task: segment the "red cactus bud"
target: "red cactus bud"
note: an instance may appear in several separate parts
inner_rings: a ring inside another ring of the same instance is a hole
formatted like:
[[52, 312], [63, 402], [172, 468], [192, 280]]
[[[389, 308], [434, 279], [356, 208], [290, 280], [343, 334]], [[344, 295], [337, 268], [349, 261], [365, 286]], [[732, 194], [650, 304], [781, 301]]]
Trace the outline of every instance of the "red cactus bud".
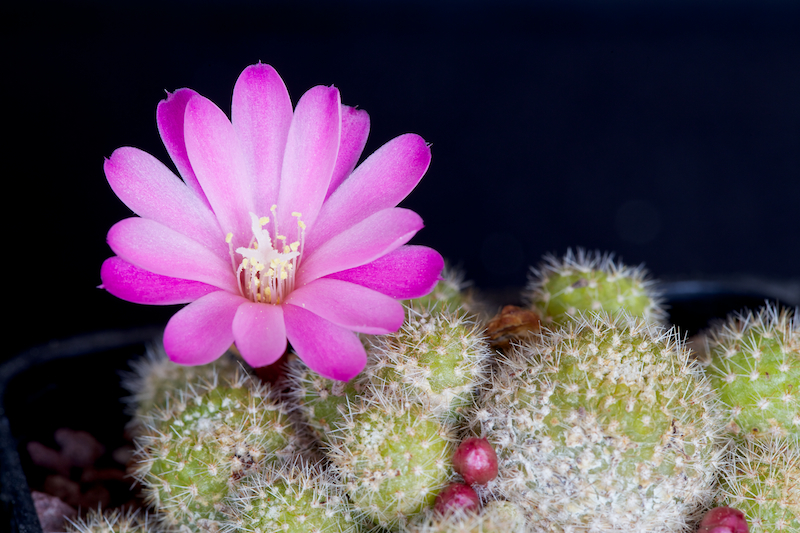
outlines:
[[698, 533], [749, 533], [748, 525], [743, 513], [739, 510], [728, 507], [719, 507], [710, 510], [703, 518], [698, 528]]
[[456, 472], [460, 474], [469, 486], [475, 483], [484, 484], [496, 477], [498, 472], [498, 462], [496, 454], [491, 444], [484, 438], [476, 438], [472, 437], [465, 440], [460, 444], [453, 457], [453, 466]]
[[438, 494], [435, 504], [435, 510], [441, 514], [445, 514], [461, 510], [466, 511], [477, 510], [480, 505], [480, 500], [476, 492], [469, 486], [458, 483], [451, 483]]

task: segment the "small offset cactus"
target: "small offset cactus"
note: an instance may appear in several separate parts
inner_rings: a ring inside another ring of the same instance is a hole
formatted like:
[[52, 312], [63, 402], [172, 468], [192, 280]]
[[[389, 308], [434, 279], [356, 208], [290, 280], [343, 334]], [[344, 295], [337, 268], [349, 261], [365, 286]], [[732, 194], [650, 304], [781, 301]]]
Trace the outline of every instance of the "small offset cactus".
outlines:
[[89, 510], [85, 518], [66, 521], [66, 533], [155, 533], [159, 531], [156, 527], [156, 522], [146, 513], [137, 511], [122, 511], [118, 509], [104, 512], [97, 510]]
[[475, 301], [472, 294], [466, 290], [470, 285], [464, 281], [464, 276], [462, 272], [447, 265], [441, 274], [441, 278], [432, 291], [427, 295], [419, 298], [407, 300], [403, 302], [406, 306], [419, 312], [425, 312], [432, 314], [446, 310], [458, 314], [476, 314], [480, 312], [480, 307]]
[[241, 478], [262, 468], [269, 462], [291, 458], [303, 452], [304, 446], [291, 424], [285, 406], [271, 398], [267, 387], [246, 374], [239, 374], [230, 379], [214, 375], [211, 381], [197, 381], [181, 390], [167, 408], [156, 411], [144, 421], [145, 430], [136, 440], [136, 467], [133, 475], [143, 484], [145, 497], [161, 514], [167, 527], [207, 530], [215, 530], [224, 518], [225, 500]]
[[709, 500], [722, 453], [718, 446], [722, 425], [713, 391], [674, 331], [626, 315], [591, 314], [561, 330], [549, 331], [513, 352], [496, 373], [474, 417], [480, 432], [494, 444], [499, 460], [499, 476], [487, 485], [488, 493], [516, 502], [533, 512], [534, 522], [563, 531], [588, 531], [653, 533], [682, 531]]
[[342, 482], [352, 502], [368, 517], [382, 527], [396, 528], [410, 517], [433, 505], [436, 495], [453, 477], [451, 458], [455, 449], [455, 438], [453, 430], [438, 418], [402, 396], [391, 395], [384, 393], [366, 400], [362, 399], [346, 414], [341, 428], [330, 435], [326, 453]]
[[229, 518], [223, 526], [223, 531], [233, 533], [242, 531], [255, 532], [316, 533], [355, 533], [365, 530], [356, 519], [356, 512], [335, 481], [319, 464], [311, 465], [299, 458], [289, 463], [279, 466], [270, 466], [258, 473], [243, 479], [230, 505]]
[[156, 409], [164, 409], [177, 391], [184, 388], [186, 384], [198, 380], [211, 380], [215, 376], [233, 376], [238, 372], [245, 371], [240, 361], [229, 351], [217, 360], [207, 365], [191, 366], [182, 365], [172, 362], [168, 357], [161, 342], [149, 344], [144, 356], [131, 362], [132, 371], [123, 375], [122, 386], [132, 395], [126, 398], [132, 418], [132, 427], [137, 431], [146, 415]]
[[562, 259], [547, 254], [538, 268], [532, 270], [532, 278], [529, 282], [527, 296], [533, 310], [539, 314], [545, 326], [563, 325], [576, 318], [580, 312], [606, 312], [610, 314], [623, 310], [630, 316], [636, 316], [651, 322], [664, 323], [666, 315], [660, 297], [653, 289], [653, 282], [648, 278], [647, 271], [641, 266], [633, 268], [615, 261], [613, 255], [596, 252], [587, 252], [579, 248], [575, 254], [570, 248]]
[[800, 531], [800, 439], [795, 437], [787, 438], [770, 437], [765, 439], [747, 440], [732, 448], [731, 464], [722, 477], [721, 487], [717, 499], [718, 505], [733, 507], [743, 512], [749, 523], [751, 533], [796, 532]]
[[713, 327], [706, 335], [706, 349], [709, 365], [706, 372], [726, 407], [730, 420], [729, 429], [732, 433], [749, 438], [800, 435], [800, 318], [797, 313], [768, 304], [756, 313], [749, 311], [732, 315], [724, 322]]
[[449, 311], [431, 312], [409, 309], [406, 321], [397, 333], [372, 338], [369, 350], [370, 357], [364, 374], [374, 387], [385, 387], [393, 391], [400, 389], [414, 401], [422, 404], [428, 412], [449, 421], [460, 419], [473, 402], [473, 394], [488, 378], [488, 367], [491, 351], [481, 329], [472, 321]]

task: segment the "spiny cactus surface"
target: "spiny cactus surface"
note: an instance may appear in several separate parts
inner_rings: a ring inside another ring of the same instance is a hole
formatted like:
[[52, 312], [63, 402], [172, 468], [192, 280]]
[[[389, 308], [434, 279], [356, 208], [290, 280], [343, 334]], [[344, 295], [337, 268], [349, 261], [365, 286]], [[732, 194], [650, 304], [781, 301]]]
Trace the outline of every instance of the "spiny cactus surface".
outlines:
[[562, 259], [548, 254], [537, 268], [532, 270], [532, 277], [529, 283], [527, 295], [532, 307], [540, 316], [546, 326], [563, 325], [577, 317], [578, 313], [591, 311], [613, 313], [624, 310], [628, 315], [637, 316], [652, 322], [664, 322], [666, 315], [659, 296], [653, 289], [653, 284], [643, 267], [630, 267], [614, 260], [613, 255], [579, 249], [574, 253], [570, 248]]
[[213, 530], [224, 517], [225, 499], [241, 478], [260, 469], [268, 462], [290, 458], [303, 452], [303, 445], [291, 424], [286, 408], [271, 397], [268, 388], [249, 376], [242, 374], [229, 379], [217, 376], [211, 381], [196, 382], [179, 392], [169, 408], [158, 411], [145, 420], [145, 432], [136, 439], [138, 463], [134, 475], [143, 484], [146, 499], [160, 511], [169, 526]]
[[729, 430], [734, 433], [754, 438], [795, 435], [800, 436], [800, 320], [798, 313], [768, 305], [756, 312], [748, 311], [731, 315], [726, 321], [713, 327], [706, 336], [709, 365], [706, 371], [726, 407], [730, 421]]
[[537, 523], [551, 531], [592, 531], [652, 533], [682, 531], [709, 500], [722, 453], [717, 446], [722, 425], [712, 389], [674, 332], [626, 315], [589, 314], [564, 329], [546, 332], [510, 355], [494, 376], [473, 419], [480, 426], [477, 431], [494, 443], [499, 461], [499, 477], [487, 485], [488, 492], [517, 502], [531, 510]]
[[417, 517], [402, 529], [402, 533], [525, 533], [539, 530], [526, 528], [526, 521], [524, 512], [518, 505], [505, 501], [489, 501], [480, 511], [468, 510], [457, 510], [450, 512], [442, 513], [435, 511], [429, 511]]
[[356, 533], [364, 529], [356, 519], [354, 509], [333, 478], [318, 464], [309, 465], [300, 458], [290, 463], [277, 466], [270, 466], [258, 473], [243, 479], [235, 495], [231, 500], [230, 519], [225, 523], [223, 530], [230, 533], [238, 532], [333, 533]]
[[770, 437], [765, 439], [740, 441], [732, 450], [731, 465], [724, 473], [720, 491], [717, 497], [718, 504], [733, 507], [743, 512], [749, 524], [751, 533], [794, 533], [800, 531], [800, 440], [796, 437], [784, 438]]
[[156, 527], [157, 521], [150, 518], [149, 514], [138, 511], [127, 511], [115, 510], [103, 512], [99, 510], [90, 510], [84, 518], [66, 521], [66, 531], [70, 533], [155, 533], [160, 530]]

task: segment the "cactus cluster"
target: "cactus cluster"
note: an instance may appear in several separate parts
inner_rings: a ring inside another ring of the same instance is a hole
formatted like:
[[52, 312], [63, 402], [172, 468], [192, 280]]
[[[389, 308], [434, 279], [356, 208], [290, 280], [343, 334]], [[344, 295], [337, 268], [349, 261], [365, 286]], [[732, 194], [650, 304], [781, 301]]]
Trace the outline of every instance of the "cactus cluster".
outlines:
[[[675, 329], [667, 327], [660, 297], [643, 268], [629, 268], [608, 254], [579, 251], [545, 258], [526, 289], [530, 307], [522, 311], [540, 319], [543, 327], [528, 328], [495, 351], [487, 343], [487, 321], [457, 275], [449, 270], [430, 296], [406, 302], [406, 322], [395, 334], [361, 337], [369, 358], [363, 372], [347, 383], [324, 379], [290, 356], [286, 376], [272, 389], [248, 373], [235, 355], [204, 368], [177, 367], [155, 348], [126, 380], [133, 394], [137, 451], [134, 472], [154, 513], [149, 522], [169, 531], [204, 532], [423, 533], [687, 533], [693, 530], [742, 533], [748, 520], [753, 531], [800, 531], [800, 462], [799, 429], [800, 337], [796, 312], [769, 305], [758, 312], [740, 312], [706, 332], [706, 363], [701, 365]], [[109, 522], [138, 524], [135, 516], [109, 518]]]

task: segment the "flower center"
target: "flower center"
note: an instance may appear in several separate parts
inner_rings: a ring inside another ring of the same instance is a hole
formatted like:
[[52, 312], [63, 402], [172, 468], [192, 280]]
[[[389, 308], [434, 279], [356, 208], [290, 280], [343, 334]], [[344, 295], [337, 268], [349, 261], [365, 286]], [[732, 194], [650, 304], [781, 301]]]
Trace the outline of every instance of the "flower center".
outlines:
[[[255, 213], [250, 213], [252, 223], [251, 227], [253, 235], [248, 246], [232, 249], [233, 234], [229, 233], [226, 238], [230, 251], [233, 266], [237, 273], [241, 295], [254, 302], [261, 303], [280, 304], [294, 288], [295, 276], [302, 253], [305, 225], [301, 219], [301, 213], [293, 211], [292, 216], [297, 218], [297, 222], [300, 229], [300, 240], [287, 244], [287, 238], [278, 232], [276, 211], [277, 206], [273, 205], [270, 210], [272, 214], [272, 234], [267, 227], [271, 219], [265, 216], [259, 218]], [[237, 265], [237, 255], [242, 258]]]

